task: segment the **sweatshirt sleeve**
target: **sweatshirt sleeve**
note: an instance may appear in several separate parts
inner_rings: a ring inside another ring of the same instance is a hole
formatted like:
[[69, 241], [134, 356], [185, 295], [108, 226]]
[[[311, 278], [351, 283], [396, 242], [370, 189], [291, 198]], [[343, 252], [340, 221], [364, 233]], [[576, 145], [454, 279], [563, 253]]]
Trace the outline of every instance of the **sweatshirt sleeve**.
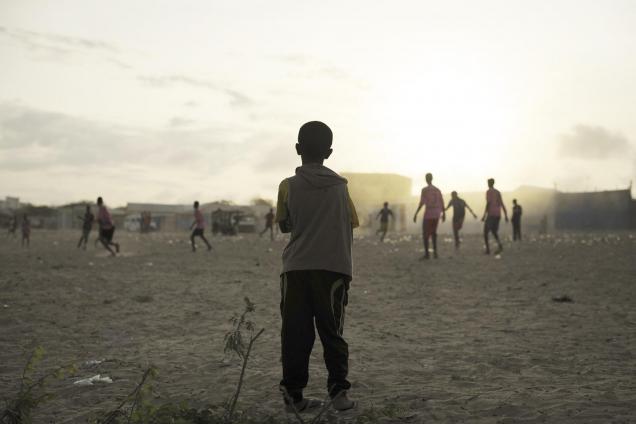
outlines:
[[289, 216], [287, 204], [288, 200], [289, 190], [289, 183], [287, 179], [285, 179], [279, 184], [277, 203], [275, 219], [275, 222], [281, 222], [286, 220]]
[[352, 228], [355, 228], [359, 227], [359, 219], [356, 210], [355, 206], [349, 194], [348, 190], [347, 188], [347, 193], [348, 205], [350, 210], [351, 216], [351, 224]]

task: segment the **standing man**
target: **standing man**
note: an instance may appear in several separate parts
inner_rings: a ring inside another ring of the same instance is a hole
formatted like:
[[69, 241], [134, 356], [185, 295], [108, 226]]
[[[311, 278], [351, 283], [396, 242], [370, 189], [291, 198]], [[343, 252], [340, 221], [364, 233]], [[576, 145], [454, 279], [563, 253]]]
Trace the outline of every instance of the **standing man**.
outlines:
[[97, 201], [98, 211], [97, 219], [99, 227], [99, 240], [102, 244], [111, 254], [111, 256], [116, 256], [116, 252], [112, 250], [111, 246], [115, 247], [117, 254], [120, 250], [119, 244], [112, 241], [115, 230], [115, 227], [110, 213], [104, 204], [102, 197], [98, 197]]
[[274, 238], [274, 226], [273, 226], [275, 214], [274, 216], [274, 209], [270, 207], [270, 211], [265, 215], [265, 227], [263, 231], [259, 234], [260, 237], [269, 230], [270, 232], [270, 238], [273, 242]]
[[296, 151], [301, 157], [302, 166], [296, 168], [295, 175], [285, 179], [279, 185], [276, 216], [281, 232], [292, 234], [282, 256], [283, 267], [281, 277], [281, 313], [282, 321], [281, 338], [283, 378], [280, 384], [287, 410], [300, 412], [317, 408], [321, 405], [320, 401], [303, 397], [303, 391], [309, 380], [309, 363], [317, 329], [323, 348], [325, 364], [328, 372], [327, 391], [332, 400], [332, 407], [339, 411], [351, 409], [356, 404], [346, 396], [351, 385], [348, 379], [348, 344], [343, 336], [345, 312], [345, 307], [348, 303], [348, 291], [352, 277], [352, 258], [353, 228], [358, 226], [358, 218], [347, 189], [347, 180], [323, 165], [324, 160], [330, 157], [333, 135], [331, 129], [323, 122], [313, 121], [304, 124], [299, 131]]
[[382, 243], [384, 239], [388, 230], [389, 217], [394, 218], [393, 212], [388, 208], [388, 202], [384, 202], [383, 208], [381, 209], [376, 217], [376, 221], [380, 217], [380, 229], [376, 233], [376, 235], [382, 233], [381, 240]]
[[204, 235], [205, 224], [205, 220], [203, 215], [199, 209], [199, 202], [195, 201], [193, 206], [194, 208], [194, 220], [190, 228], [193, 230], [190, 239], [191, 240], [192, 252], [196, 252], [196, 247], [194, 239], [196, 237], [200, 237], [204, 242], [207, 246], [208, 251], [212, 250], [212, 247]]
[[447, 210], [453, 206], [453, 216], [452, 221], [453, 231], [455, 243], [455, 248], [459, 250], [460, 244], [459, 232], [463, 226], [463, 224], [465, 217], [465, 212], [467, 208], [476, 220], [477, 216], [464, 200], [458, 197], [457, 191], [452, 191], [451, 195], [451, 199], [445, 210]]
[[17, 223], [17, 215], [13, 214], [9, 222], [8, 232], [8, 236], [12, 236], [14, 238], [16, 237]]
[[501, 217], [501, 210], [503, 209], [506, 223], [508, 220], [507, 211], [503, 202], [501, 194], [498, 190], [494, 188], [495, 180], [491, 177], [487, 182], [489, 188], [486, 193], [486, 206], [482, 220], [485, 224], [484, 225], [485, 254], [490, 254], [489, 241], [489, 233], [492, 233], [498, 245], [498, 247], [494, 254], [498, 254], [503, 251], [503, 247], [498, 235], [499, 224]]
[[521, 225], [522, 207], [517, 203], [517, 199], [513, 199], [513, 212], [511, 220], [513, 229], [513, 241], [521, 241], [522, 237], [521, 236]]
[[22, 247], [25, 247], [25, 243], [27, 248], [31, 247], [30, 246], [30, 242], [31, 224], [26, 212], [23, 216], [22, 225], [21, 223], [22, 238], [21, 243]]
[[86, 250], [88, 238], [91, 231], [94, 220], [94, 215], [92, 214], [90, 206], [86, 204], [86, 209], [85, 213], [83, 217], [77, 217], [82, 220], [82, 234], [80, 238], [78, 243], [77, 248], [79, 248], [83, 245], [83, 249]]
[[429, 259], [429, 245], [428, 241], [429, 237], [432, 239], [433, 249], [433, 255], [436, 260], [438, 258], [437, 243], [437, 230], [440, 214], [443, 223], [445, 220], [445, 213], [443, 196], [440, 190], [432, 184], [433, 177], [431, 173], [427, 173], [426, 178], [427, 186], [422, 189], [420, 202], [413, 219], [413, 222], [416, 222], [418, 212], [425, 205], [425, 210], [423, 218], [423, 229], [424, 247], [425, 253], [422, 259]]

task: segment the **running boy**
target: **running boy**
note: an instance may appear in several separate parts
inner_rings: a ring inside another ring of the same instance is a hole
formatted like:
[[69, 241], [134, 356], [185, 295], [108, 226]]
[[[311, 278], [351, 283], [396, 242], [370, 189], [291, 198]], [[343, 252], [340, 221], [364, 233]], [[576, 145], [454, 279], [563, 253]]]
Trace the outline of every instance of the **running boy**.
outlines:
[[300, 129], [295, 151], [301, 156], [302, 166], [296, 168], [295, 175], [282, 181], [279, 186], [276, 219], [282, 233], [291, 233], [290, 240], [282, 255], [283, 267], [281, 277], [281, 304], [282, 328], [281, 333], [283, 377], [280, 384], [287, 410], [305, 411], [320, 406], [320, 401], [303, 397], [303, 390], [308, 382], [309, 360], [315, 338], [314, 320], [324, 351], [324, 358], [328, 373], [327, 389], [334, 408], [341, 411], [353, 408], [356, 404], [347, 397], [347, 391], [351, 386], [348, 380], [348, 345], [343, 336], [345, 308], [348, 302], [348, 290], [352, 275], [352, 229], [358, 226], [358, 219], [347, 189], [347, 180], [323, 165], [323, 161], [331, 156], [333, 135], [329, 127], [322, 122], [315, 121], [304, 124]]
[[380, 229], [376, 233], [376, 235], [382, 233], [381, 240], [382, 243], [384, 239], [388, 230], [389, 217], [394, 218], [393, 212], [388, 208], [388, 202], [384, 202], [383, 208], [381, 209], [376, 217], [376, 221], [380, 217]]
[[455, 248], [459, 250], [460, 244], [459, 232], [463, 226], [463, 224], [465, 217], [466, 210], [467, 208], [476, 220], [477, 216], [464, 200], [459, 197], [456, 191], [452, 191], [451, 195], [451, 199], [445, 209], [446, 211], [453, 206], [453, 213], [452, 224], [455, 243]]
[[14, 238], [16, 237], [17, 223], [17, 215], [14, 214], [11, 218], [9, 224], [8, 230], [8, 234], [7, 235], [12, 237]]
[[513, 211], [511, 220], [513, 229], [513, 241], [521, 241], [521, 226], [522, 206], [517, 203], [517, 199], [513, 199]]
[[86, 209], [85, 213], [83, 217], [77, 217], [82, 220], [82, 234], [80, 238], [78, 243], [77, 248], [81, 248], [83, 244], [83, 249], [86, 250], [89, 235], [91, 231], [94, 220], [94, 215], [92, 214], [90, 206], [86, 204]]
[[498, 235], [499, 224], [501, 217], [501, 210], [503, 209], [506, 223], [508, 220], [507, 211], [503, 202], [501, 194], [498, 190], [494, 188], [495, 180], [491, 177], [488, 181], [488, 186], [489, 188], [486, 193], [486, 206], [482, 220], [485, 224], [484, 225], [485, 254], [490, 254], [489, 239], [489, 233], [492, 233], [498, 245], [498, 247], [494, 254], [498, 254], [503, 251], [503, 247]]
[[418, 212], [424, 205], [426, 206], [423, 219], [423, 229], [424, 247], [425, 253], [422, 259], [429, 259], [429, 237], [432, 239], [434, 259], [438, 259], [437, 246], [437, 230], [440, 214], [443, 223], [445, 220], [445, 213], [443, 197], [440, 190], [432, 184], [433, 177], [431, 173], [427, 173], [426, 178], [427, 186], [422, 189], [420, 203], [414, 215], [413, 222], [416, 222]]
[[110, 252], [112, 256], [116, 256], [115, 250], [114, 252], [110, 246], [115, 246], [116, 251], [118, 254], [120, 250], [119, 244], [112, 241], [115, 230], [115, 227], [110, 213], [104, 204], [102, 197], [98, 197], [97, 201], [98, 211], [97, 219], [99, 227], [99, 240], [106, 249]]
[[31, 224], [27, 214], [24, 214], [21, 226], [22, 235], [21, 246], [24, 247], [26, 246], [28, 249], [30, 246], [30, 242]]
[[192, 249], [193, 253], [196, 251], [196, 247], [194, 239], [197, 236], [201, 238], [207, 246], [208, 251], [212, 250], [212, 247], [204, 235], [205, 224], [205, 220], [203, 215], [199, 209], [199, 202], [195, 201], [193, 206], [194, 208], [194, 220], [190, 228], [193, 230], [190, 237]]
[[274, 238], [274, 225], [273, 227], [274, 219], [275, 217], [273, 208], [270, 208], [270, 210], [265, 216], [265, 228], [259, 235], [260, 237], [269, 230], [270, 232], [270, 238], [273, 242]]

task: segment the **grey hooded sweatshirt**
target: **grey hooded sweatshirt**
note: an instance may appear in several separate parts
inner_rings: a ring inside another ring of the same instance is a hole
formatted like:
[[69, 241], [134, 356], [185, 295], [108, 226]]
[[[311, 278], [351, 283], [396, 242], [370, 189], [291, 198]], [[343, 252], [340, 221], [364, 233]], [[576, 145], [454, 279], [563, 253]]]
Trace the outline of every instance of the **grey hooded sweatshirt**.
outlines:
[[283, 265], [282, 272], [301, 270], [325, 270], [343, 274], [351, 278], [352, 274], [352, 228], [359, 226], [358, 218], [347, 188], [347, 180], [325, 166], [314, 164], [309, 164], [296, 168], [296, 175], [283, 180], [279, 187], [276, 221], [280, 223], [285, 232], [291, 232], [291, 238], [282, 255]]

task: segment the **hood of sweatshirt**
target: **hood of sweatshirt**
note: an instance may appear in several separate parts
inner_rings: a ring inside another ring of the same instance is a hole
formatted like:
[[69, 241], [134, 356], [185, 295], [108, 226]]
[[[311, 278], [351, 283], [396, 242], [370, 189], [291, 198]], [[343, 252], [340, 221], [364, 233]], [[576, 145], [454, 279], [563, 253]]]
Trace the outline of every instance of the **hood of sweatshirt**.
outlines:
[[312, 186], [318, 188], [324, 188], [348, 183], [347, 180], [325, 166], [317, 164], [307, 164], [296, 168], [296, 175]]

